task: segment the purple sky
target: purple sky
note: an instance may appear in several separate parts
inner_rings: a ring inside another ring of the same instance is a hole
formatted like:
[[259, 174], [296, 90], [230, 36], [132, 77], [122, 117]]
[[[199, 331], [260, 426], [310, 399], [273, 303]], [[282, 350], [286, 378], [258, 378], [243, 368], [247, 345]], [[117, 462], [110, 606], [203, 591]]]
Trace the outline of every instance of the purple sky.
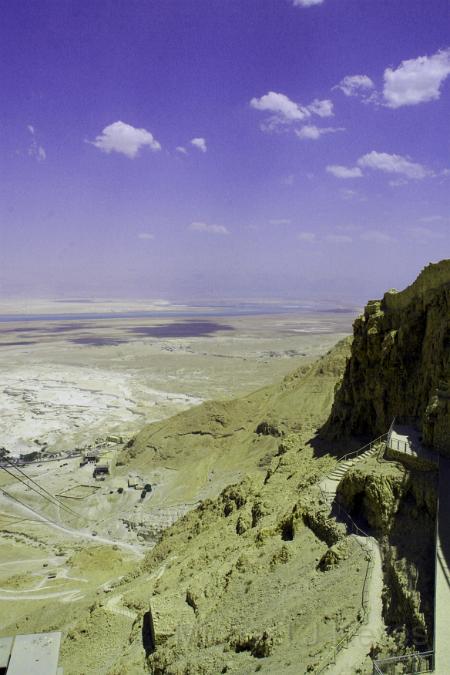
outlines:
[[427, 262], [450, 256], [450, 3], [446, 0], [97, 0], [1, 0], [0, 52], [0, 296], [41, 296], [164, 297], [169, 299], [251, 297], [328, 298], [359, 302], [410, 282]]

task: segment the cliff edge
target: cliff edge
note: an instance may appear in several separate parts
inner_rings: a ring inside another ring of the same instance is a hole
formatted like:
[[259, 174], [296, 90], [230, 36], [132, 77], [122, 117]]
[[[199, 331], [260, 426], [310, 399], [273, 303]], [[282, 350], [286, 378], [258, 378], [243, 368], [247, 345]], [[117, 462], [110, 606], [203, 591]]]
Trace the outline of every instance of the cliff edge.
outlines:
[[450, 456], [450, 259], [428, 265], [411, 285], [401, 292], [393, 290], [386, 293], [381, 301], [369, 301], [362, 316], [355, 321], [352, 349], [341, 383], [337, 387], [334, 403], [326, 428], [327, 434], [334, 438], [362, 434], [378, 435], [387, 431], [394, 417], [407, 421], [413, 417], [422, 432], [424, 443]]

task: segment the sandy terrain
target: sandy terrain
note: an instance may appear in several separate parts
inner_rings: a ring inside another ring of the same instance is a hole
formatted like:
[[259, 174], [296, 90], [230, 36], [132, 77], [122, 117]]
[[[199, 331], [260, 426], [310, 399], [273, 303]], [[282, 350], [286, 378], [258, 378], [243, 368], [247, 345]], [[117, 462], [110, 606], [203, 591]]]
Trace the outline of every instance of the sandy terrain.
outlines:
[[[349, 332], [352, 318], [350, 314], [254, 317], [88, 320], [0, 323], [0, 405], [4, 413], [0, 420], [1, 444], [14, 452], [45, 447], [61, 450], [85, 445], [110, 433], [129, 437], [150, 421], [164, 418], [207, 399], [225, 399], [263, 387], [327, 351], [341, 337]], [[22, 484], [5, 472], [0, 472], [0, 560], [0, 600], [7, 609], [0, 622], [0, 633], [30, 632], [83, 624], [97, 598], [103, 598], [106, 622], [124, 636], [131, 627], [136, 611], [115, 587], [153, 545], [162, 531], [195, 506], [199, 499], [216, 496], [224, 486], [240, 480], [265, 452], [269, 438], [256, 439], [245, 459], [239, 457], [240, 445], [254, 435], [254, 420], [242, 420], [246, 427], [231, 453], [223, 453], [220, 440], [185, 433], [182, 419], [170, 426], [167, 457], [154, 462], [149, 452], [145, 460], [117, 467], [114, 477], [98, 484], [93, 479], [93, 465], [80, 466], [79, 457], [28, 466], [25, 473], [48, 493], [39, 495], [28, 478]], [[127, 487], [128, 473], [136, 470], [154, 489], [142, 500], [141, 491]], [[184, 457], [177, 458], [169, 445], [174, 442]], [[264, 392], [255, 402], [255, 411], [266, 398]], [[307, 415], [308, 401], [297, 402]]]
[[129, 437], [146, 422], [162, 419], [206, 399], [227, 398], [262, 386], [284, 375], [302, 362], [318, 356], [350, 330], [352, 314], [318, 314], [235, 317], [153, 318], [0, 322], [0, 406], [3, 412], [0, 422], [0, 443], [14, 455], [47, 446], [55, 450], [66, 450], [85, 445], [106, 433]]

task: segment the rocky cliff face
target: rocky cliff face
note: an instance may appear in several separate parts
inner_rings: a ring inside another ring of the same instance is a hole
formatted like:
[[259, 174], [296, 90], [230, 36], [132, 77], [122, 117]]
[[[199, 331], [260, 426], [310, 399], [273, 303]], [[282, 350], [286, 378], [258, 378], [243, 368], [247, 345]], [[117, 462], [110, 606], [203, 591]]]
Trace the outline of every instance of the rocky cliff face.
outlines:
[[384, 621], [390, 635], [396, 635], [402, 639], [404, 645], [413, 646], [418, 652], [431, 647], [433, 631], [435, 558], [435, 522], [437, 506], [437, 470], [424, 471], [411, 469], [398, 462], [388, 461], [378, 457], [361, 462], [344, 476], [338, 488], [338, 498], [348, 511], [364, 525], [369, 526], [376, 535], [382, 551], [385, 588], [383, 594]]
[[369, 301], [363, 315], [355, 321], [352, 351], [342, 382], [338, 385], [332, 410], [327, 426], [327, 432], [334, 437], [364, 434], [378, 435], [387, 431], [393, 418], [415, 418], [422, 431], [425, 443], [450, 455], [450, 259], [426, 267], [413, 284], [401, 292], [393, 290], [386, 293], [381, 301]]

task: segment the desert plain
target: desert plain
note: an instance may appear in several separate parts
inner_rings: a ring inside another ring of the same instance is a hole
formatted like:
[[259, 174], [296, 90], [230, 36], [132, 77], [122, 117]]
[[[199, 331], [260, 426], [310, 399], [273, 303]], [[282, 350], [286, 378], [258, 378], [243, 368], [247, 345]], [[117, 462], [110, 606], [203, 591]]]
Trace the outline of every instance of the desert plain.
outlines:
[[[120, 316], [72, 318], [65, 314], [29, 321], [19, 316], [0, 322], [0, 441], [11, 457], [37, 450], [51, 455], [94, 447], [110, 435], [121, 439], [117, 451], [147, 423], [164, 419], [207, 400], [221, 400], [248, 393], [276, 381], [328, 351], [338, 340], [350, 333], [354, 312], [297, 312], [220, 316], [199, 312], [186, 316]], [[132, 620], [130, 610], [121, 606], [120, 597], [109, 592], [155, 544], [161, 532], [204, 499], [217, 496], [224, 487], [243, 478], [245, 467], [229, 469], [226, 458], [203, 456], [200, 438], [191, 463], [183, 465], [183, 473], [173, 461], [153, 466], [150, 454], [142, 465], [131, 466], [144, 483], [152, 485], [152, 492], [143, 500], [140, 491], [129, 487], [130, 466], [117, 465], [114, 475], [99, 483], [93, 479], [92, 464], [80, 466], [80, 457], [65, 457], [20, 468], [24, 473], [0, 472], [0, 630], [2, 635], [45, 630], [68, 630], [99, 595], [112, 598], [105, 603], [114, 625]]]

